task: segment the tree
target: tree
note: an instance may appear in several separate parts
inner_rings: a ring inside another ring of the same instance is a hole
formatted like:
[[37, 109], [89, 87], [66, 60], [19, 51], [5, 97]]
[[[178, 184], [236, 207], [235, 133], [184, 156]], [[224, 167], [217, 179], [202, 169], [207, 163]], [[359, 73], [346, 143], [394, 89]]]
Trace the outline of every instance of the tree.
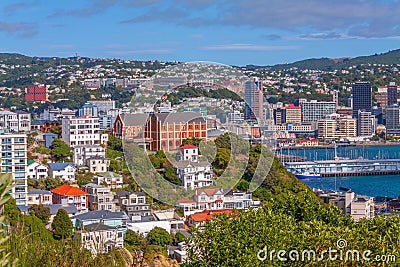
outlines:
[[146, 239], [141, 235], [133, 231], [128, 229], [125, 235], [124, 239], [124, 243], [125, 247], [130, 248], [134, 250], [143, 250], [146, 246]]
[[183, 235], [182, 233], [178, 232], [175, 235], [175, 236], [174, 240], [176, 244], [180, 243], [181, 242], [186, 242], [188, 238]]
[[54, 139], [51, 145], [51, 154], [55, 161], [63, 161], [73, 156], [72, 150], [71, 149], [65, 142], [60, 139], [56, 138], [57, 139]]
[[150, 231], [146, 237], [147, 241], [151, 244], [155, 245], [164, 246], [172, 244], [173, 241], [171, 235], [164, 229], [159, 227], [155, 227]]
[[55, 238], [58, 239], [63, 239], [70, 238], [72, 235], [73, 226], [71, 221], [67, 213], [64, 209], [59, 209], [53, 221], [51, 226], [54, 231], [53, 233]]
[[50, 127], [50, 132], [56, 134], [60, 136], [60, 135], [62, 131], [62, 130], [61, 126], [54, 126], [54, 125]]
[[166, 169], [164, 174], [164, 178], [172, 183], [179, 185], [181, 185], [181, 182], [173, 167], [170, 167]]
[[33, 205], [29, 208], [29, 212], [31, 212], [37, 217], [45, 224], [43, 225], [47, 225], [49, 219], [51, 214], [50, 213], [50, 208], [46, 207], [41, 204], [39, 205]]

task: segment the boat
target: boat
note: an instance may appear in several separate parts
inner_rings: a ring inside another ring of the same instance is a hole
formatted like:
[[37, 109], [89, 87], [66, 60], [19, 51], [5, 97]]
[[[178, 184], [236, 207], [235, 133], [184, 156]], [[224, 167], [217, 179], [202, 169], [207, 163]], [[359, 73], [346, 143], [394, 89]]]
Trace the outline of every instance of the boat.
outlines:
[[317, 173], [307, 171], [303, 171], [305, 172], [295, 174], [295, 177], [299, 179], [318, 179], [322, 178], [322, 175]]

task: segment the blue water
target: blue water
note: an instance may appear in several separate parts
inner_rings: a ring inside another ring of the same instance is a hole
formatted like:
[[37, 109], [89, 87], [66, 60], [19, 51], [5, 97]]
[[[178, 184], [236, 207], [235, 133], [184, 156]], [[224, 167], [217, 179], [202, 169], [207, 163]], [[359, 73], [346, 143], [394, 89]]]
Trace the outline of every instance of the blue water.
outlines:
[[[310, 187], [314, 187], [324, 189], [339, 190], [339, 187], [350, 188], [356, 193], [371, 196], [382, 196], [395, 197], [400, 196], [400, 175], [380, 175], [376, 176], [362, 176], [340, 177], [324, 177], [320, 179], [308, 180], [301, 180]], [[370, 159], [379, 158], [400, 158], [400, 145], [398, 146], [381, 146], [349, 147], [341, 147], [337, 148], [337, 155], [340, 157], [346, 157], [354, 159], [361, 157]], [[318, 160], [333, 159], [334, 155], [334, 149], [306, 149], [302, 150], [285, 150], [281, 153], [301, 156], [305, 156], [309, 160]]]

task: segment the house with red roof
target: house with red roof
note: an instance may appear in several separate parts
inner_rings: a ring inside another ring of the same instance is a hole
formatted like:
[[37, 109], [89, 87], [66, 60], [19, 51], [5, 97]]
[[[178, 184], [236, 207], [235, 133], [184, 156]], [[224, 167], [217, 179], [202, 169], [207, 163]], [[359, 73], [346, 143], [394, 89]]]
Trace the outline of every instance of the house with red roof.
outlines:
[[50, 191], [53, 195], [53, 204], [63, 204], [65, 205], [70, 204], [74, 204], [78, 211], [79, 212], [87, 212], [88, 210], [88, 194], [77, 187], [66, 184], [63, 185], [52, 190]]
[[234, 212], [238, 212], [237, 210], [229, 209], [225, 209], [221, 210], [206, 210], [189, 215], [187, 219], [187, 223], [189, 227], [193, 227], [204, 226], [207, 222], [212, 221], [213, 217], [217, 215], [225, 215], [229, 217], [230, 217], [236, 213]]

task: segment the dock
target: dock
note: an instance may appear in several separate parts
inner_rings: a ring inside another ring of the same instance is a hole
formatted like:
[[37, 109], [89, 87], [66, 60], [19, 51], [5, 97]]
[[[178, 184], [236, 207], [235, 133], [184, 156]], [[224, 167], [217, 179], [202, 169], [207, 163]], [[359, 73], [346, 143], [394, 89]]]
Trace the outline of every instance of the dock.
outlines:
[[286, 168], [293, 173], [301, 173], [305, 171], [313, 172], [321, 174], [322, 177], [343, 176], [356, 176], [379, 175], [385, 175], [400, 174], [400, 159], [337, 159], [335, 160], [309, 161], [287, 162], [284, 163]]

